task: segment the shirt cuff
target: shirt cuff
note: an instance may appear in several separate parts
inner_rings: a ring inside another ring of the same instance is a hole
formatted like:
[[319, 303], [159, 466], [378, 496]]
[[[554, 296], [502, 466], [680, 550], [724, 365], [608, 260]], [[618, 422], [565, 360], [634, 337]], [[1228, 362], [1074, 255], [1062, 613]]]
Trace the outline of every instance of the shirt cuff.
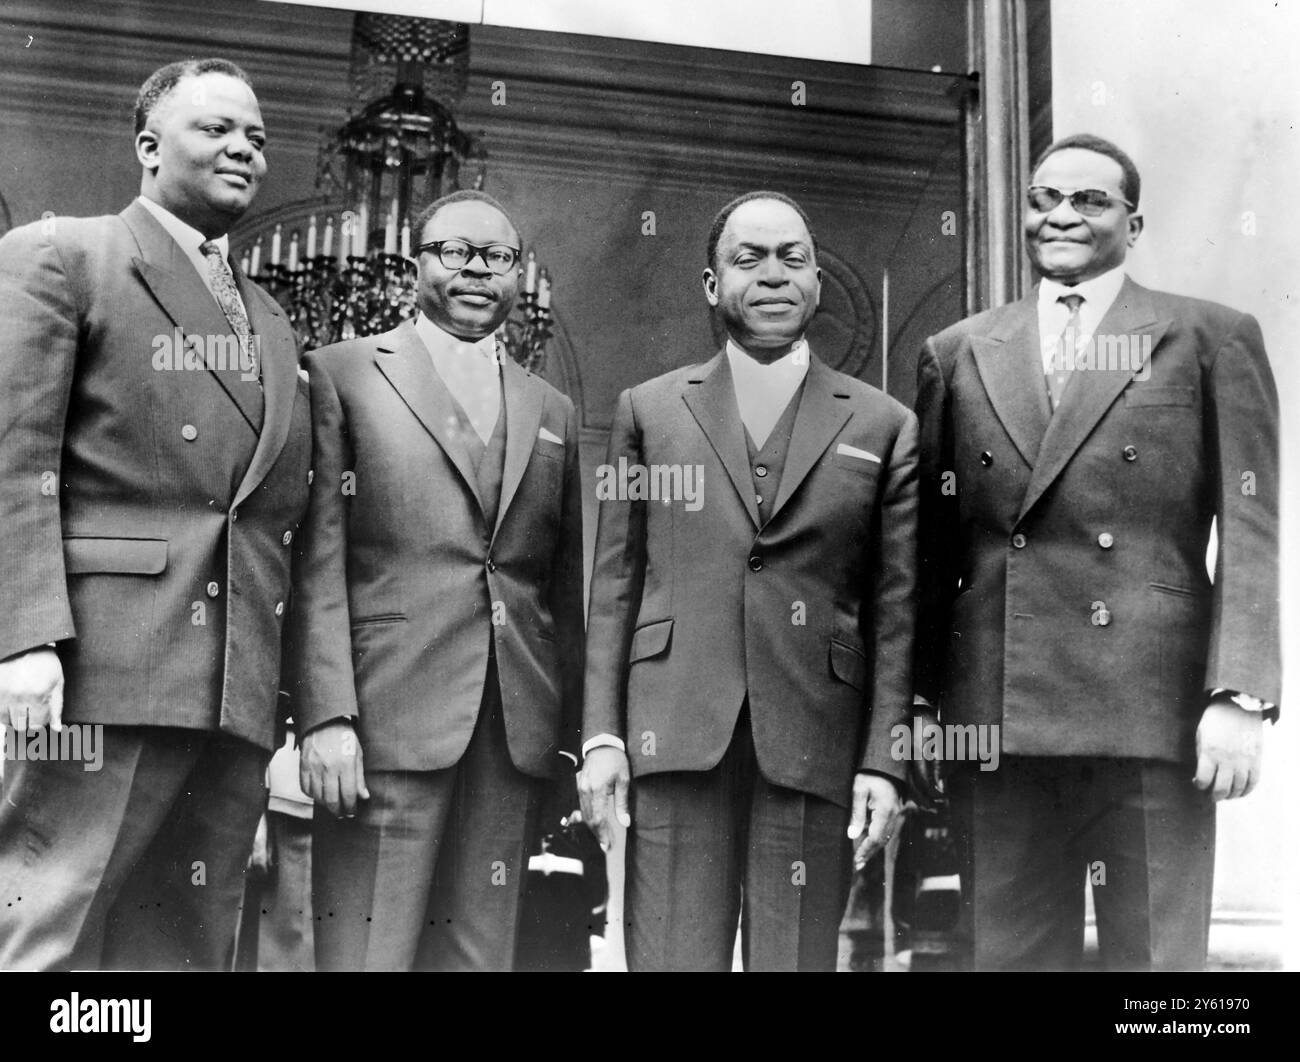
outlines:
[[1211, 698], [1226, 694], [1239, 707], [1245, 710], [1254, 712], [1267, 713], [1275, 710], [1276, 705], [1245, 693], [1222, 688], [1216, 688], [1211, 691]]
[[622, 738], [606, 733], [601, 733], [584, 742], [581, 749], [582, 755], [584, 760], [592, 749], [600, 747], [612, 747], [624, 752], [626, 751], [626, 746]]

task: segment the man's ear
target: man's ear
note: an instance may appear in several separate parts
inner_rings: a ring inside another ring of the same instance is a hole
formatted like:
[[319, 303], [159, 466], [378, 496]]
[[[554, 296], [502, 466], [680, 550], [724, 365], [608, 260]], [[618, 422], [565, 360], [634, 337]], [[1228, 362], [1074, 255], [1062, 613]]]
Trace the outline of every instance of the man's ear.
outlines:
[[819, 306], [823, 279], [823, 271], [819, 266], [816, 270], [816, 276], [818, 284], [816, 299], [816, 305]]
[[1140, 214], [1131, 214], [1128, 219], [1128, 227], [1127, 246], [1131, 248], [1134, 246], [1144, 227], [1144, 217]]
[[135, 142], [135, 149], [138, 161], [144, 169], [155, 170], [159, 167], [159, 138], [156, 132], [146, 128], [136, 135]]
[[717, 277], [713, 269], [711, 267], [704, 269], [702, 277], [705, 295], [709, 305], [714, 307], [718, 306]]

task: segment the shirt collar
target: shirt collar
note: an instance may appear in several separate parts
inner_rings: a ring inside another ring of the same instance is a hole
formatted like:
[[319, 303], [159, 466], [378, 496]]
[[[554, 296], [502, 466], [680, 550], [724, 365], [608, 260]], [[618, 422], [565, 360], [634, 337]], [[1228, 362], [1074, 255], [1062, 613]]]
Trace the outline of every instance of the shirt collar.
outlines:
[[[201, 232], [178, 217], [156, 202], [144, 196], [139, 196], [138, 200], [159, 222], [178, 245], [190, 255], [201, 255], [200, 246], [208, 240]], [[223, 259], [228, 259], [228, 235], [224, 234], [213, 241], [220, 248]]]
[[498, 365], [496, 337], [495, 333], [491, 333], [476, 341], [467, 341], [452, 335], [433, 322], [422, 311], [417, 314], [415, 326], [417, 333], [431, 354], [437, 356], [456, 355], [467, 346], [495, 366]]
[[1067, 286], [1044, 276], [1039, 286], [1038, 304], [1040, 308], [1055, 306], [1061, 296], [1071, 294], [1081, 295], [1094, 311], [1099, 310], [1103, 311], [1111, 305], [1117, 297], [1126, 275], [1122, 264], [1100, 275], [1073, 286]]
[[769, 363], [763, 363], [752, 357], [729, 337], [726, 344], [725, 351], [732, 372], [733, 380], [742, 377], [758, 382], [788, 379], [802, 380], [808, 370], [810, 359], [810, 349], [805, 338], [800, 338], [785, 355]]

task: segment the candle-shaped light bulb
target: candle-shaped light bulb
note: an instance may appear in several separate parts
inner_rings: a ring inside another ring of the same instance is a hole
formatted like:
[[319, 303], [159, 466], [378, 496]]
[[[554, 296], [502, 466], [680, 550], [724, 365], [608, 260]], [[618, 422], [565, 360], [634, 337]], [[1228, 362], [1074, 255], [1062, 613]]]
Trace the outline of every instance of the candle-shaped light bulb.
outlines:
[[401, 254], [405, 257], [409, 257], [411, 253], [411, 233], [409, 220], [403, 222], [401, 233]]
[[540, 274], [537, 296], [537, 304], [539, 308], [549, 308], [551, 299], [551, 284], [548, 271], [543, 269]]
[[240, 260], [241, 271], [246, 275], [249, 275], [250, 259], [249, 252], [246, 250], [243, 254]]
[[255, 276], [259, 273], [262, 247], [262, 238], [260, 235], [255, 242], [252, 252], [248, 271], [248, 275]]
[[306, 240], [306, 258], [310, 260], [316, 256], [317, 238], [317, 228], [316, 215], [312, 214], [309, 218]]
[[367, 250], [369, 219], [368, 221], [368, 209], [364, 200], [354, 216], [353, 255], [357, 257], [365, 257]]
[[324, 231], [322, 252], [323, 256], [328, 257], [332, 254], [334, 231], [332, 216], [327, 216]]
[[292, 272], [297, 271], [299, 264], [299, 236], [296, 230], [291, 234], [289, 246], [288, 269]]
[[537, 289], [537, 264], [535, 254], [531, 249], [527, 254], [524, 288], [524, 292], [528, 294], [534, 293]]
[[398, 203], [396, 197], [391, 202], [385, 225], [384, 254], [396, 254], [397, 250], [398, 226]]
[[270, 260], [269, 264], [277, 267], [280, 263], [281, 247], [281, 235], [282, 225], [277, 223], [273, 232], [271, 244]]

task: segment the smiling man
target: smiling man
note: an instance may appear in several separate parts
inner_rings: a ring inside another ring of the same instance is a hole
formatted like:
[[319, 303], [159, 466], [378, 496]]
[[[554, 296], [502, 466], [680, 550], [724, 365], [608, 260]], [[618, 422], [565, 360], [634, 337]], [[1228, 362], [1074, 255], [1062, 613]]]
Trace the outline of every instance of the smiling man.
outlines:
[[[140, 197], [117, 217], [52, 218], [17, 229], [0, 242], [0, 466], [7, 486], [0, 509], [0, 721], [19, 729], [103, 724], [103, 769], [87, 773], [79, 761], [19, 762], [7, 770], [0, 808], [0, 968], [223, 968], [229, 964], [244, 869], [265, 798], [263, 777], [273, 740], [293, 535], [306, 507], [311, 438], [307, 388], [297, 371], [295, 337], [279, 306], [228, 261], [227, 230], [246, 212], [266, 171], [266, 135], [256, 98], [242, 69], [222, 59], [174, 63], [155, 72], [139, 90], [134, 144], [142, 170]], [[224, 369], [156, 370], [152, 354], [175, 331], [244, 351]]]
[[695, 506], [673, 501], [601, 500], [589, 616], [581, 795], [585, 819], [608, 846], [616, 820], [628, 825], [627, 959], [631, 970], [728, 970], [742, 907], [744, 964], [749, 970], [833, 970], [851, 870], [853, 838], [863, 861], [884, 844], [897, 822], [902, 765], [890, 758], [890, 730], [910, 712], [916, 505], [916, 422], [907, 410], [871, 386], [831, 370], [812, 353], [803, 334], [818, 307], [821, 279], [810, 221], [796, 202], [778, 192], [753, 192], [723, 206], [709, 232], [703, 294], [726, 328], [727, 343], [711, 360], [675, 371], [623, 392], [616, 407], [607, 465], [702, 468], [703, 495]]
[[462, 191], [432, 203], [418, 220], [418, 317], [387, 333], [309, 353], [316, 463], [299, 583], [295, 719], [302, 737], [301, 786], [320, 806], [313, 822], [313, 901], [319, 969], [504, 970], [512, 967], [529, 838], [543, 779], [573, 768], [580, 711], [583, 640], [581, 513], [576, 415], [570, 400], [510, 359], [496, 335], [516, 300], [522, 247], [517, 229], [497, 202], [482, 192]]
[[[1126, 153], [1104, 139], [1080, 134], [1050, 145], [1033, 172], [1024, 213], [1024, 246], [1042, 281], [1027, 298], [960, 322], [926, 342], [919, 364], [917, 411], [921, 422], [923, 605], [917, 689], [948, 723], [1001, 726], [1002, 754], [997, 772], [957, 763], [949, 773], [951, 796], [967, 854], [962, 890], [978, 968], [1062, 969], [1078, 965], [1083, 945], [1085, 880], [1092, 883], [1102, 961], [1116, 969], [1197, 969], [1205, 962], [1214, 866], [1215, 801], [1247, 795], [1259, 778], [1262, 718], [1275, 716], [1279, 695], [1277, 394], [1256, 320], [1218, 304], [1147, 290], [1125, 275], [1126, 254], [1143, 232], [1138, 171]], [[1219, 538], [1212, 576], [1206, 573], [1206, 555], [1214, 524]]]

